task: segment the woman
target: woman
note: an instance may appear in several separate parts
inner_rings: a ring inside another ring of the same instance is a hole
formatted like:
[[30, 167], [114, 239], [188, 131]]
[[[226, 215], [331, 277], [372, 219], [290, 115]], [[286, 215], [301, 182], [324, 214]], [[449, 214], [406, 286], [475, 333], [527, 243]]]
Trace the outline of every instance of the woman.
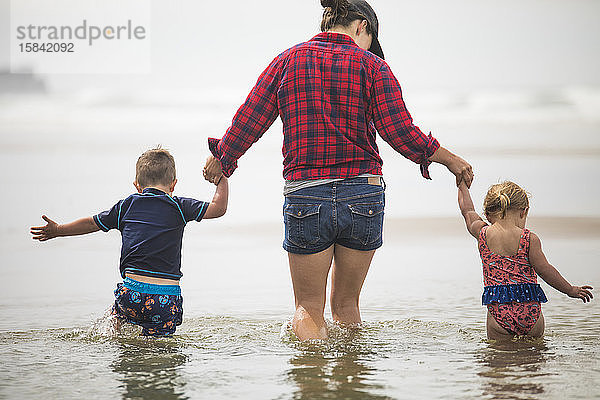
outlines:
[[331, 299], [332, 318], [340, 323], [353, 324], [360, 323], [359, 300], [360, 291], [376, 249], [382, 245], [384, 190], [381, 167], [382, 163], [375, 140], [377, 133], [399, 153], [420, 165], [422, 175], [429, 180], [428, 166], [432, 162], [442, 163], [455, 175], [457, 184], [463, 180], [470, 186], [473, 177], [472, 168], [467, 162], [440, 146], [435, 137], [425, 135], [414, 125], [402, 99], [400, 85], [385, 62], [378, 38], [378, 21], [373, 9], [364, 0], [321, 0], [324, 11], [320, 34], [285, 51], [274, 59], [260, 77], [245, 102], [238, 110], [229, 129], [221, 140], [209, 139], [209, 146], [213, 155], [207, 161], [204, 172], [206, 178], [216, 183], [222, 174], [229, 177], [237, 166], [237, 160], [271, 125], [278, 116], [282, 118], [284, 135], [284, 203], [285, 237], [283, 246], [288, 253], [296, 306], [292, 327], [299, 340], [327, 338], [324, 316], [327, 277], [333, 261]]

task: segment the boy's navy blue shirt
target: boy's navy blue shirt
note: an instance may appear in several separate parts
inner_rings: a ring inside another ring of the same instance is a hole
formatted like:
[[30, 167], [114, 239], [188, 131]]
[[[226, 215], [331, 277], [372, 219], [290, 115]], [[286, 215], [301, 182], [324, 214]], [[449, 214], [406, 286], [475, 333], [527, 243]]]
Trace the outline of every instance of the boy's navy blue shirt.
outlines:
[[180, 279], [182, 275], [181, 270], [181, 253], [183, 233], [186, 223], [193, 220], [200, 221], [203, 217], [208, 207], [208, 203], [190, 198], [171, 196], [155, 188], [145, 188], [142, 193], [135, 193], [114, 205], [111, 209], [93, 216], [94, 221], [100, 229], [106, 232], [112, 229], [118, 229], [122, 235], [122, 245], [120, 263], [120, 274], [124, 278], [126, 272], [147, 276], [171, 279]]

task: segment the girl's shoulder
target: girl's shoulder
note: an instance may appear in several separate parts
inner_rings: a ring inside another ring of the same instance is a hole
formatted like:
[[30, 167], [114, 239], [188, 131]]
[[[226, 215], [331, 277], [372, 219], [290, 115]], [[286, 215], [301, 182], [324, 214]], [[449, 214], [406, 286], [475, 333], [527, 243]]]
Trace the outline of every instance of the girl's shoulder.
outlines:
[[534, 231], [528, 230], [528, 237], [529, 245], [531, 246], [533, 245], [537, 247], [541, 247], [541, 241], [538, 235], [533, 232]]

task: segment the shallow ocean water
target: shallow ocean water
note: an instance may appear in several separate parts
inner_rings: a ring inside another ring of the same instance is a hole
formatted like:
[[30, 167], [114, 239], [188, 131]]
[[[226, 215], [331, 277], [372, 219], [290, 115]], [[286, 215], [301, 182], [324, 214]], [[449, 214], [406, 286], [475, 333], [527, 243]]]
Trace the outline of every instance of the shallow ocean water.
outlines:
[[42, 394], [48, 398], [141, 398], [148, 399], [233, 398], [305, 399], [322, 398], [376, 399], [391, 398], [513, 398], [517, 399], [560, 398], [565, 391], [578, 398], [597, 398], [598, 356], [597, 331], [574, 335], [562, 333], [560, 329], [569, 330], [569, 325], [562, 324], [541, 340], [516, 342], [501, 345], [485, 342], [482, 329], [465, 327], [454, 323], [410, 319], [365, 322], [359, 329], [352, 330], [331, 326], [329, 341], [303, 343], [296, 341], [281, 321], [214, 316], [188, 319], [175, 337], [164, 339], [146, 339], [138, 337], [135, 329], [126, 330], [115, 337], [108, 337], [84, 327], [0, 333], [3, 379], [2, 394], [8, 398], [36, 398]]
[[[330, 337], [327, 341], [297, 342], [287, 323], [294, 308], [284, 252], [271, 246], [280, 239], [276, 229], [263, 228], [265, 233], [245, 242], [248, 248], [256, 247], [268, 264], [253, 270], [254, 278], [236, 279], [227, 267], [188, 273], [184, 280], [184, 321], [174, 337], [159, 339], [139, 337], [139, 328], [130, 326], [115, 334], [103, 311], [110, 302], [112, 286], [102, 258], [79, 266], [85, 273], [85, 280], [70, 266], [53, 262], [28, 272], [3, 267], [3, 277], [20, 276], [20, 281], [33, 283], [5, 292], [21, 294], [21, 298], [11, 302], [5, 297], [0, 306], [5, 317], [0, 325], [0, 396], [7, 398], [66, 398], [183, 399], [192, 398], [339, 399], [446, 399], [560, 399], [567, 393], [575, 398], [592, 399], [600, 396], [597, 382], [600, 377], [600, 311], [595, 301], [587, 305], [562, 295], [542, 283], [550, 301], [543, 306], [547, 327], [543, 340], [517, 340], [503, 345], [485, 340], [484, 307], [480, 306], [481, 278], [473, 242], [467, 237], [455, 237], [442, 220], [428, 221], [441, 227], [436, 238], [424, 244], [417, 228], [413, 238], [396, 226], [407, 221], [391, 220], [386, 228], [387, 244], [376, 255], [360, 301], [364, 323], [355, 330], [329, 322]], [[545, 242], [556, 265], [563, 265], [561, 272], [574, 282], [600, 282], [594, 260], [600, 256], [600, 236], [597, 232], [586, 239], [549, 236]], [[30, 252], [55, 259], [66, 252], [79, 259], [85, 254], [70, 251], [103, 241], [99, 238], [89, 237]], [[206, 266], [218, 261], [219, 247], [203, 253]], [[106, 245], [98, 244], [98, 253], [106, 253]], [[196, 231], [185, 240], [198, 240]], [[48, 295], [36, 297], [47, 286]], [[239, 255], [232, 253], [228, 259], [238, 260]], [[227, 229], [212, 229], [220, 234]], [[188, 266], [193, 265], [188, 254]]]

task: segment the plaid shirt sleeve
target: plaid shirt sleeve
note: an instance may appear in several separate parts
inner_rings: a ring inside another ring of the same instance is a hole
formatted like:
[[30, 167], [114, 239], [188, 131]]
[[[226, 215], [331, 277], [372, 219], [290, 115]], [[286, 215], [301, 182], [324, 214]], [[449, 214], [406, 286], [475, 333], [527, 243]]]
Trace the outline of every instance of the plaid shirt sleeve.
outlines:
[[387, 64], [383, 63], [381, 67], [375, 74], [372, 86], [372, 114], [374, 124], [380, 136], [398, 152], [407, 158], [420, 165], [421, 175], [427, 179], [431, 179], [429, 173], [428, 168], [431, 163], [428, 159], [440, 146], [439, 142], [430, 135], [423, 134], [419, 128], [413, 124], [413, 120], [404, 103], [400, 85]]
[[221, 163], [223, 174], [229, 178], [237, 167], [237, 161], [266, 131], [279, 115], [277, 103], [277, 93], [281, 76], [281, 64], [284, 56], [279, 54], [263, 72], [255, 85], [234, 117], [230, 126], [221, 140], [209, 138], [208, 142], [210, 151]]

